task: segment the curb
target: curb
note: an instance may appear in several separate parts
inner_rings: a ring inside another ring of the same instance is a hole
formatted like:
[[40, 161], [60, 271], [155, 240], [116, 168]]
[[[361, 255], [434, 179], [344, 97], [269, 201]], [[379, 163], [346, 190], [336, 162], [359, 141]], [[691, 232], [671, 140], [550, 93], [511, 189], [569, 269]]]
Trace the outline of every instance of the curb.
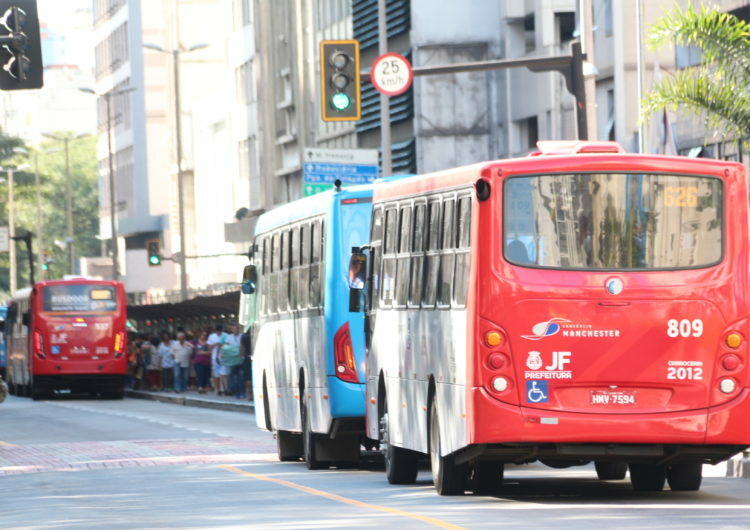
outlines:
[[212, 409], [250, 413], [254, 413], [254, 404], [248, 401], [242, 402], [232, 402], [209, 399], [183, 395], [170, 395], [144, 391], [134, 390], [126, 390], [126, 396], [131, 398], [151, 400], [185, 406], [189, 406]]

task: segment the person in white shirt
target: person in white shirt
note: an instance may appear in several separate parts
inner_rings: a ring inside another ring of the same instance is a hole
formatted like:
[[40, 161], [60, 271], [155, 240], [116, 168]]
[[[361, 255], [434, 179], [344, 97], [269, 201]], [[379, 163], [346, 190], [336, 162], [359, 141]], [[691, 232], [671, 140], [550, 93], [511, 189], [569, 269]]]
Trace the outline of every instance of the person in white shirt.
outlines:
[[162, 374], [161, 381], [161, 389], [168, 390], [172, 390], [174, 387], [174, 375], [175, 367], [174, 358], [172, 350], [172, 342], [171, 337], [168, 332], [163, 332], [160, 342], [157, 349], [161, 362], [160, 360]]
[[172, 352], [174, 356], [177, 375], [175, 385], [176, 391], [179, 393], [186, 391], [188, 382], [190, 367], [190, 363], [193, 351], [193, 346], [185, 340], [186, 337], [184, 332], [178, 332], [177, 336], [177, 340], [172, 343]]
[[223, 394], [226, 390], [226, 375], [222, 380], [222, 367], [220, 361], [220, 350], [224, 335], [222, 325], [218, 324], [215, 328], [215, 331], [209, 335], [207, 343], [211, 347], [212, 365], [212, 385], [218, 394]]
[[241, 339], [241, 335], [239, 331], [239, 327], [237, 323], [231, 323], [229, 326], [229, 334], [224, 337], [224, 341], [221, 352], [221, 357], [223, 368], [229, 370], [228, 393], [233, 395], [238, 398], [242, 397], [243, 389], [242, 372]]

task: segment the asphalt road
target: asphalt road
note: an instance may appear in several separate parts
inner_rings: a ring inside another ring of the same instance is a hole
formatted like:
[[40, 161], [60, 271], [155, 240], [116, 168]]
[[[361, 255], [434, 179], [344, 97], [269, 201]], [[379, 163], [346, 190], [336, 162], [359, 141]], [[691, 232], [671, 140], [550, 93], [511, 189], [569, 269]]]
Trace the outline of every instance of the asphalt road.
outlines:
[[700, 493], [635, 493], [628, 481], [598, 482], [592, 466], [556, 471], [537, 464], [507, 468], [503, 494], [495, 496], [440, 497], [435, 494], [428, 471], [422, 472], [416, 485], [390, 487], [376, 464], [367, 469], [308, 471], [302, 463], [280, 463], [275, 460], [275, 442], [269, 434], [255, 429], [252, 414], [186, 407], [149, 401], [60, 400], [39, 402], [12, 397], [0, 406], [0, 528], [351, 528], [355, 527], [434, 528], [603, 528], [747, 528], [750, 524], [750, 480], [721, 477], [721, 469], [707, 468]]

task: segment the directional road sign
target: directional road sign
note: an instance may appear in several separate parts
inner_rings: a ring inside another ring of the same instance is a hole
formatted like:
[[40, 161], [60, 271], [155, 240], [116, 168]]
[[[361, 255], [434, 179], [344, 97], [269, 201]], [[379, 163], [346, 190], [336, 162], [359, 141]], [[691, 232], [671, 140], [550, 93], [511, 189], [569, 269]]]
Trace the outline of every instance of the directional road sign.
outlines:
[[335, 181], [339, 180], [345, 185], [367, 184], [379, 177], [378, 156], [378, 150], [356, 149], [325, 149], [309, 148], [304, 151], [303, 170], [303, 195], [306, 196], [315, 194], [333, 187]]

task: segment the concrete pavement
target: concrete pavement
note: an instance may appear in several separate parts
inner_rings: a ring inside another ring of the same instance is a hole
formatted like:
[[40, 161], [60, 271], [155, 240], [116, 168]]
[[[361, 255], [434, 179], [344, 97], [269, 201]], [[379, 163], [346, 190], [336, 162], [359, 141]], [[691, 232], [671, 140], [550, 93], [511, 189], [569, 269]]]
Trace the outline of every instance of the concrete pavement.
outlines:
[[200, 394], [195, 390], [190, 390], [180, 393], [165, 391], [131, 390], [126, 390], [126, 396], [133, 398], [144, 399], [187, 406], [233, 411], [254, 413], [254, 404], [246, 398], [244, 399], [239, 399], [232, 396], [226, 396], [218, 395], [214, 392], [210, 392], [205, 394]]

